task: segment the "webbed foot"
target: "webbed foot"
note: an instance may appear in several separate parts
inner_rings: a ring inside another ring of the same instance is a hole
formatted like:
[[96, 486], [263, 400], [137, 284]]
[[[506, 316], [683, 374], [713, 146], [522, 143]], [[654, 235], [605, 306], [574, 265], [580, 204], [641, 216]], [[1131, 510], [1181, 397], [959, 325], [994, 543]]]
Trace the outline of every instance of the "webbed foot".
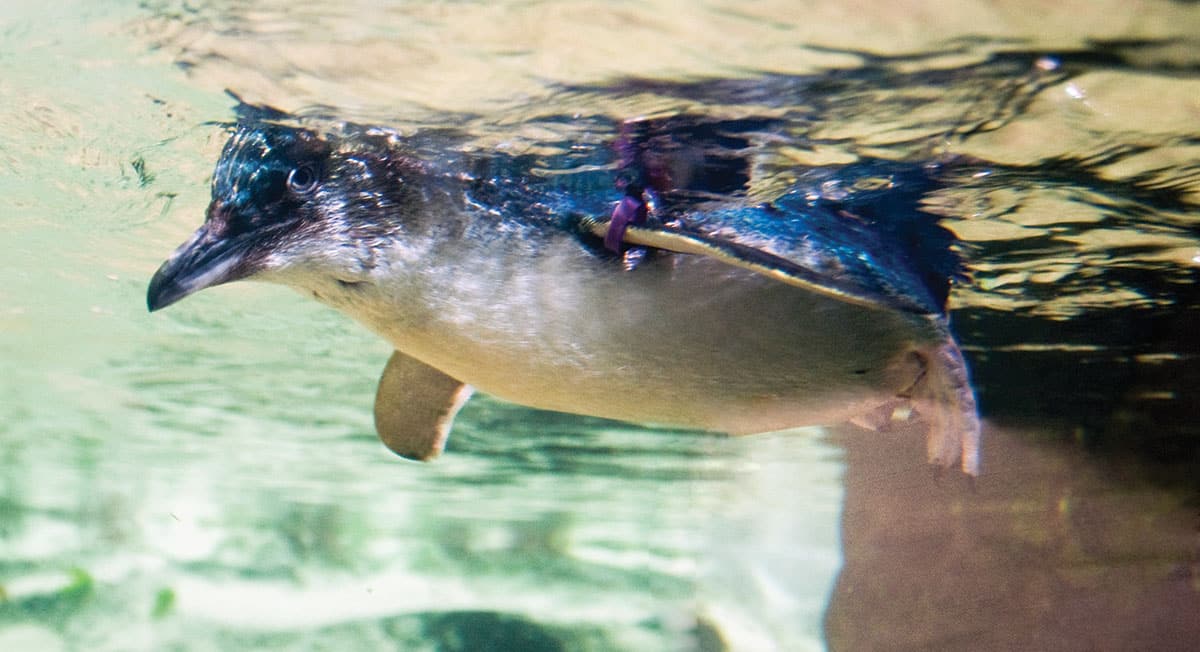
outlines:
[[910, 408], [910, 401], [906, 398], [896, 398], [881, 405], [867, 412], [858, 415], [850, 419], [851, 423], [861, 428], [875, 432], [883, 432], [890, 428], [895, 421], [902, 421], [908, 418], [907, 412]]
[[981, 427], [965, 361], [955, 341], [947, 334], [944, 342], [919, 352], [925, 368], [923, 375], [910, 391], [915, 408], [928, 422], [927, 450], [930, 463], [943, 467], [959, 464], [963, 472], [973, 477], [979, 474], [979, 454]]

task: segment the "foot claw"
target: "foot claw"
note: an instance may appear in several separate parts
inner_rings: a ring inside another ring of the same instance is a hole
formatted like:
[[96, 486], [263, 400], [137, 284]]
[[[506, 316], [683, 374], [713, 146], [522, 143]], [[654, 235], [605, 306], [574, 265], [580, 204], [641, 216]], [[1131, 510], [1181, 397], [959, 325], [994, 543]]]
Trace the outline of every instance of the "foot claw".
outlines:
[[623, 266], [626, 271], [633, 271], [647, 257], [648, 251], [647, 247], [635, 246], [626, 250], [623, 255]]

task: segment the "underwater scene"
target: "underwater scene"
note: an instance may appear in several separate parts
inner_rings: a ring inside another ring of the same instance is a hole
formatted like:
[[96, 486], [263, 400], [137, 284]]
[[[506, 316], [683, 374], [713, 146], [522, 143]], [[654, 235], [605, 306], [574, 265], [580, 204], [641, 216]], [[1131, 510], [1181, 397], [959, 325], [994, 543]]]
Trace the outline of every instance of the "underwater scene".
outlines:
[[[0, 15], [0, 651], [385, 650], [422, 651], [1195, 650], [1200, 642], [1200, 310], [1200, 3], [1182, 0], [1033, 2], [1029, 0], [345, 2], [213, 0], [7, 1]], [[435, 302], [396, 280], [403, 273], [425, 281], [441, 280]], [[371, 293], [380, 277], [396, 283], [396, 304]]]

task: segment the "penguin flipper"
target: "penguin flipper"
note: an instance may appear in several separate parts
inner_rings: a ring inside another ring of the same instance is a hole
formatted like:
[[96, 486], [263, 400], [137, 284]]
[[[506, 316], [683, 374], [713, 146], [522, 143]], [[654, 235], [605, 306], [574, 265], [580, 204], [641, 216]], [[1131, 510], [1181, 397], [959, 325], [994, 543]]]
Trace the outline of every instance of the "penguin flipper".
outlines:
[[380, 439], [391, 451], [405, 458], [421, 461], [429, 461], [440, 455], [446, 443], [455, 415], [474, 391], [471, 387], [418, 360], [394, 350], [381, 376], [374, 405], [375, 426]]

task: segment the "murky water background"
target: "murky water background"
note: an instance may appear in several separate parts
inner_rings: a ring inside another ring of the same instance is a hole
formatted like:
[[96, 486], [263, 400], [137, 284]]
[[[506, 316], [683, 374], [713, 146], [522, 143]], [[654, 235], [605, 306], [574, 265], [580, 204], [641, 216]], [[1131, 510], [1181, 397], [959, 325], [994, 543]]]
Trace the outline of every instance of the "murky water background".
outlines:
[[[1014, 649], [999, 632], [1036, 624], [1038, 649], [1187, 648], [1186, 622], [1200, 622], [1196, 410], [1196, 220], [1200, 204], [1200, 6], [1184, 2], [808, 2], [470, 3], [146, 2], [8, 2], [0, 12], [0, 361], [0, 649], [770, 650], [839, 649]], [[724, 116], [773, 115], [792, 121], [794, 138], [762, 163], [776, 180], [793, 164], [842, 163], [864, 155], [904, 158], [959, 156], [962, 177], [928, 201], [971, 246], [975, 278], [951, 299], [990, 425], [980, 492], [929, 481], [915, 436], [850, 433], [831, 442], [822, 431], [735, 440], [540, 413], [476, 396], [459, 417], [447, 455], [431, 466], [394, 459], [373, 438], [370, 401], [389, 348], [339, 316], [282, 289], [245, 283], [203, 293], [153, 318], [143, 309], [145, 283], [159, 262], [202, 219], [210, 172], [230, 117], [227, 87], [255, 102], [411, 127], [452, 123], [476, 133], [479, 145], [527, 152], [602, 135], [553, 118], [578, 114], [611, 120], [689, 110]], [[1115, 634], [1097, 641], [1074, 623], [1109, 622]], [[919, 552], [948, 551], [949, 566], [932, 567]], [[1139, 600], [1163, 618], [1135, 622]]]

